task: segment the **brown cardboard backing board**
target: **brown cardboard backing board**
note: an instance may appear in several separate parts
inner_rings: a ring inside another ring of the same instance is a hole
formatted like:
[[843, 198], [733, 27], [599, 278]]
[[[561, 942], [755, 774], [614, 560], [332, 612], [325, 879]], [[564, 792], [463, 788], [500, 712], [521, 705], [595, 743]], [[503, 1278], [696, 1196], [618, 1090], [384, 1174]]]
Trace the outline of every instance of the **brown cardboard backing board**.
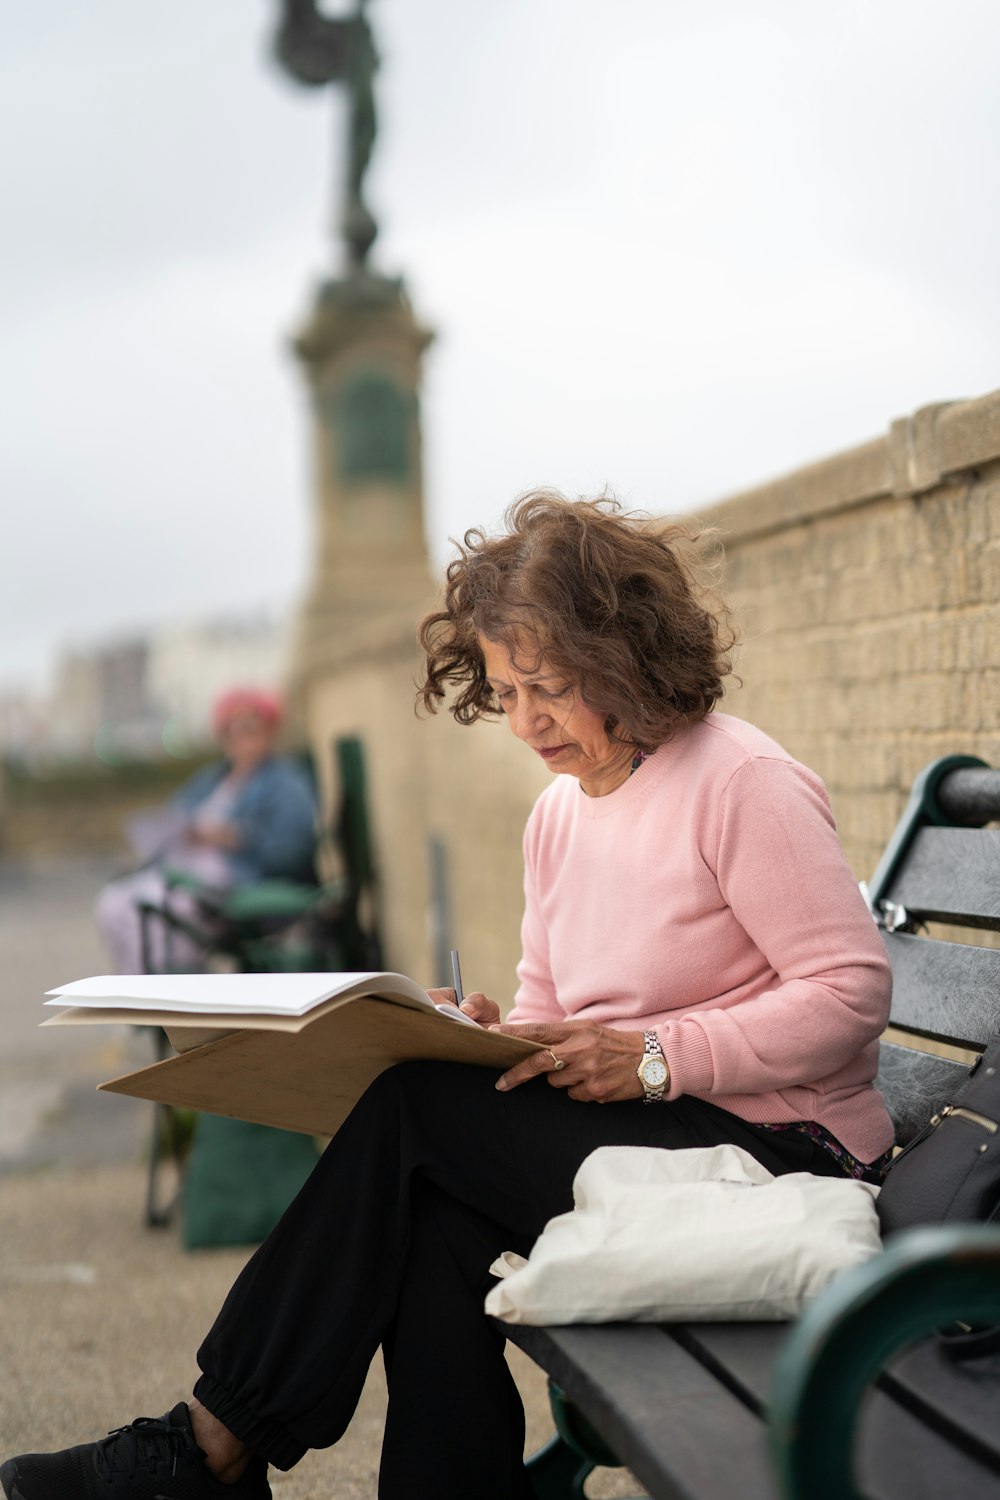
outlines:
[[[319, 1135], [333, 1135], [365, 1089], [385, 1068], [410, 1059], [434, 1059], [478, 1064], [500, 1073], [539, 1048], [537, 1044], [467, 1026], [436, 1013], [373, 997], [362, 997], [320, 1010], [296, 1031], [265, 1028], [231, 1031], [170, 1058], [99, 1086], [103, 1090]], [[198, 1025], [207, 1029], [217, 1019], [202, 1016]]]

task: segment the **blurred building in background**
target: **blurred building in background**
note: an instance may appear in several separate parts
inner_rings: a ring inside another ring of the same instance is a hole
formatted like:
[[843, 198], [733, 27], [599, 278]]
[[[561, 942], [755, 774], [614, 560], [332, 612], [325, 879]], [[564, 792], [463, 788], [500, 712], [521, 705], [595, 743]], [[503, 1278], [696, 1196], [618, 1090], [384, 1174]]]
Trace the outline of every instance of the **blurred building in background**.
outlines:
[[207, 745], [212, 737], [212, 707], [219, 694], [235, 685], [248, 685], [279, 690], [287, 675], [290, 632], [289, 621], [260, 613], [241, 617], [228, 617], [184, 623], [158, 633], [151, 644], [147, 670], [148, 694], [157, 711], [161, 746], [170, 754], [182, 756]]
[[277, 689], [284, 683], [288, 665], [289, 626], [287, 620], [259, 613], [180, 622], [121, 639], [65, 650], [54, 665], [51, 689], [45, 693], [20, 690], [0, 694], [0, 754], [27, 770], [97, 761], [112, 766], [131, 761], [172, 757], [183, 759], [203, 752], [212, 741], [212, 705], [222, 690], [241, 684]]
[[24, 764], [36, 763], [48, 753], [51, 729], [51, 711], [50, 700], [37, 691], [25, 688], [0, 689], [0, 758], [7, 757]]
[[157, 741], [156, 713], [149, 699], [146, 681], [150, 648], [148, 639], [137, 636], [88, 649], [75, 649], [62, 654], [56, 664], [49, 715], [49, 752], [56, 760], [77, 760], [95, 753], [101, 761], [148, 757]]

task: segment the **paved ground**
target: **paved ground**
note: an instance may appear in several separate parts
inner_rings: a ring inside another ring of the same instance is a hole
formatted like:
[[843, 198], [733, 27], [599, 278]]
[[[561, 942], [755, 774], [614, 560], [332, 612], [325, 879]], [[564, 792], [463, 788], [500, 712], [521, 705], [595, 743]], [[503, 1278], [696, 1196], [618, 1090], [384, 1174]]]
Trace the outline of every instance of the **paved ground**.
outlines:
[[[194, 1351], [247, 1253], [239, 1250], [184, 1253], [174, 1229], [149, 1231], [141, 1223], [150, 1105], [94, 1091], [96, 1082], [147, 1061], [148, 1039], [125, 1028], [96, 1033], [37, 1027], [44, 989], [106, 967], [92, 926], [92, 903], [109, 868], [96, 860], [0, 861], [0, 1456], [92, 1439], [133, 1416], [158, 1414], [188, 1393], [195, 1374]], [[335, 1449], [311, 1454], [289, 1475], [271, 1474], [276, 1500], [365, 1500], [374, 1496], [385, 1401], [381, 1369], [375, 1366], [351, 1428]], [[527, 1407], [529, 1452], [551, 1434], [543, 1377], [514, 1350], [511, 1361]], [[594, 1498], [640, 1494], [636, 1481], [620, 1471], [601, 1471], [587, 1487]]]

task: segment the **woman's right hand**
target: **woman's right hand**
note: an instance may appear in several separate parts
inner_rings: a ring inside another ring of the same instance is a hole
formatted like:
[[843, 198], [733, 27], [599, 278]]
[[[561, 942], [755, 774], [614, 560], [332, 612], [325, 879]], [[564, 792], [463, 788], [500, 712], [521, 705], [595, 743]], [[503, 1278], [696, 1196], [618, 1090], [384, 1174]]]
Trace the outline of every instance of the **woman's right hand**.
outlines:
[[[474, 992], [466, 996], [460, 1008], [464, 1014], [481, 1026], [487, 1027], [500, 1023], [500, 1008], [482, 992]], [[455, 1005], [457, 997], [453, 988], [438, 988], [426, 991], [433, 1003]]]

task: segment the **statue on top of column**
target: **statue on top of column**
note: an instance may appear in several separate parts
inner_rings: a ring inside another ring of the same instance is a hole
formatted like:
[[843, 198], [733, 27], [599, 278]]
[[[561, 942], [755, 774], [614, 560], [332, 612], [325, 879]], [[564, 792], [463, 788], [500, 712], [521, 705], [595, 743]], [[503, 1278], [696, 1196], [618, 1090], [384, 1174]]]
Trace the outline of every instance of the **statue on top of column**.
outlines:
[[367, 0], [356, 0], [356, 11], [339, 19], [320, 14], [316, 0], [282, 0], [283, 17], [275, 39], [275, 54], [284, 67], [299, 81], [311, 87], [346, 81], [349, 89], [349, 140], [345, 198], [341, 223], [351, 269], [363, 270], [378, 227], [363, 198], [363, 184], [376, 134], [376, 116], [373, 83], [379, 59], [366, 13]]

